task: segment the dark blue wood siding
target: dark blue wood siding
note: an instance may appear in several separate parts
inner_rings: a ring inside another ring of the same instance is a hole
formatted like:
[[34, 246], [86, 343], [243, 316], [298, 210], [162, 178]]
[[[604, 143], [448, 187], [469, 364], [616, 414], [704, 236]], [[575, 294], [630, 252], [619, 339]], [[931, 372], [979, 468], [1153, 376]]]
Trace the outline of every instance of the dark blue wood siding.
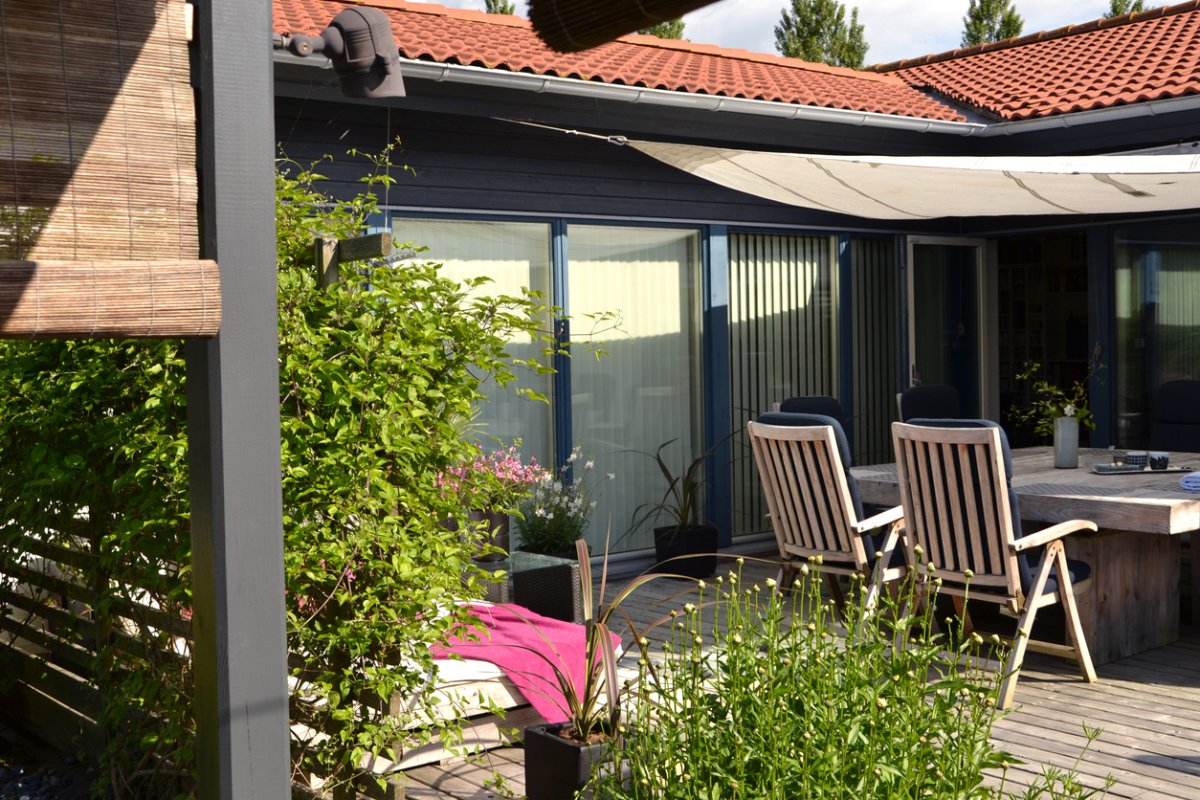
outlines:
[[277, 102], [277, 135], [283, 154], [303, 164], [329, 154], [336, 159], [320, 169], [331, 178], [336, 195], [351, 195], [368, 165], [365, 159], [355, 162], [344, 155], [349, 148], [376, 153], [395, 137], [402, 143], [394, 160], [412, 169], [412, 174], [399, 174], [385, 205], [413, 208], [500, 213], [667, 219], [702, 222], [816, 226], [834, 229], [886, 229], [887, 225], [792, 207], [726, 189], [660, 163], [632, 149], [602, 141], [492, 119], [360, 105], [280, 98]]

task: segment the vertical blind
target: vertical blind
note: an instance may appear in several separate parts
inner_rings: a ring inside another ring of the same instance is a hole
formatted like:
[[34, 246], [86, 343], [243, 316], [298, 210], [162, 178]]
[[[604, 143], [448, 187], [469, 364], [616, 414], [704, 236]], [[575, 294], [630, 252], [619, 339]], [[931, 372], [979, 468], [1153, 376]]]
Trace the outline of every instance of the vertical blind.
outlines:
[[4, 0], [0, 5], [0, 337], [212, 336], [219, 330], [221, 307], [217, 264], [199, 259], [194, 104], [189, 78], [188, 5], [177, 0]]
[[731, 373], [730, 378], [734, 461], [732, 466], [734, 535], [764, 530], [767, 526], [764, 505], [744, 429], [746, 423], [790, 396], [837, 395], [836, 295], [834, 245], [832, 237], [737, 233], [730, 236], [729, 323]]
[[895, 245], [892, 239], [880, 240], [853, 240], [850, 244], [851, 267], [853, 380], [855, 390], [852, 410], [854, 461], [859, 464], [893, 462], [890, 425], [897, 417], [895, 394], [899, 346], [897, 312], [898, 307]]

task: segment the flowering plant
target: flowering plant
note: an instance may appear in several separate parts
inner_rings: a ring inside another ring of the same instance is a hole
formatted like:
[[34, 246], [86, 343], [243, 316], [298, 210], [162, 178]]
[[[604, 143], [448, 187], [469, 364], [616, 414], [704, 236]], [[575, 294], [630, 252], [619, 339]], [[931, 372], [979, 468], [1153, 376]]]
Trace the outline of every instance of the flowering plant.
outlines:
[[548, 473], [546, 469], [538, 464], [536, 458], [531, 458], [528, 463], [523, 462], [518, 451], [519, 447], [515, 444], [507, 448], [487, 453], [478, 450], [472, 460], [463, 462], [437, 474], [436, 485], [446, 492], [458, 495], [468, 508], [483, 510], [510, 510], [516, 507]]
[[520, 506], [520, 514], [516, 523], [520, 541], [520, 549], [536, 553], [551, 554], [572, 550], [577, 540], [583, 537], [596, 502], [591, 500], [587, 480], [595, 465], [592, 460], [584, 460], [581, 448], [576, 447], [559, 470], [557, 476], [545, 472], [533, 485], [531, 493]]
[[1041, 376], [1041, 364], [1027, 361], [1022, 372], [1016, 375], [1017, 380], [1028, 381], [1034, 397], [1025, 409], [1013, 408], [1010, 412], [1011, 417], [1017, 424], [1032, 423], [1036, 433], [1045, 436], [1052, 436], [1054, 432], [1054, 420], [1061, 417], [1077, 417], [1080, 425], [1092, 430], [1096, 428], [1093, 416], [1087, 406], [1089, 382], [1105, 366], [1098, 361], [1098, 350], [1089, 361], [1088, 374], [1081, 380], [1075, 381], [1065, 390]]

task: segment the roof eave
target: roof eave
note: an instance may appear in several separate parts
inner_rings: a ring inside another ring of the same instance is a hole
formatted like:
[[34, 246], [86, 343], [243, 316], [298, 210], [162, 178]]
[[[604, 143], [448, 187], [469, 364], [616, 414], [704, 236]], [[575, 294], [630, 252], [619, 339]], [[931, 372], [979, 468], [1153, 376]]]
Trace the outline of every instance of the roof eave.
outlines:
[[[403, 78], [474, 85], [669, 107], [763, 116], [858, 126], [969, 136], [981, 133], [987, 126], [978, 123], [928, 119], [880, 113], [675, 91], [461, 65], [401, 58], [400, 64]], [[277, 50], [274, 57], [276, 62], [311, 67], [328, 68], [328, 61], [310, 58], [304, 59]]]
[[[1029, 119], [988, 123], [947, 121], [860, 111], [658, 89], [402, 58], [400, 64], [404, 78], [472, 85], [679, 108], [918, 132], [966, 136], [992, 137], [1079, 126], [1200, 109], [1200, 94]], [[301, 58], [276, 50], [275, 62], [314, 68], [328, 68], [329, 61], [316, 58]]]

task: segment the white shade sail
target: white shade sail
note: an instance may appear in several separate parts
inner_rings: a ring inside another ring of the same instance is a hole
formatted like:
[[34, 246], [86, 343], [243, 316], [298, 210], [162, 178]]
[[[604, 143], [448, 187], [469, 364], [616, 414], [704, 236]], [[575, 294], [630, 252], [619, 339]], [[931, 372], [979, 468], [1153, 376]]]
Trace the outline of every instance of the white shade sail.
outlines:
[[1131, 213], [1200, 208], [1200, 155], [1123, 155], [1063, 157], [928, 157], [832, 156], [765, 152], [630, 140], [629, 145], [665, 163], [726, 187], [783, 203], [866, 218], [889, 219], [1025, 215]]

